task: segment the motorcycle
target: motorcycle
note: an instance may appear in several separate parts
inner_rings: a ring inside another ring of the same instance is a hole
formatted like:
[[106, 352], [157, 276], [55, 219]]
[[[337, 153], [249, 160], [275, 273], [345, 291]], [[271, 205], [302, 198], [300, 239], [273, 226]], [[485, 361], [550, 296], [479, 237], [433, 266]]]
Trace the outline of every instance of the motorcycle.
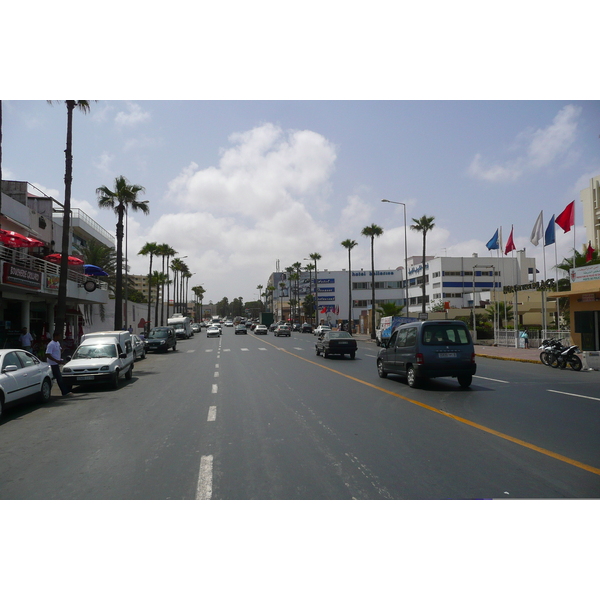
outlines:
[[550, 366], [554, 356], [558, 356], [562, 352], [568, 348], [562, 344], [561, 341], [555, 338], [551, 338], [543, 340], [539, 348], [542, 352], [540, 354], [540, 358], [541, 362], [545, 365]]
[[580, 351], [576, 345], [572, 345], [558, 354], [552, 354], [552, 358], [550, 362], [550, 367], [564, 369], [569, 365], [573, 371], [580, 371], [582, 368], [582, 360], [575, 354]]

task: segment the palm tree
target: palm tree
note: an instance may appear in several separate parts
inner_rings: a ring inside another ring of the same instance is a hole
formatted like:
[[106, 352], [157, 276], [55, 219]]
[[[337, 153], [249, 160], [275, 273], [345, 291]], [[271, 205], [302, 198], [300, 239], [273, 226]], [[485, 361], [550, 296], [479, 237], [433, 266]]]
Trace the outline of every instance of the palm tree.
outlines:
[[513, 308], [512, 303], [506, 303], [502, 301], [490, 304], [485, 310], [493, 322], [496, 315], [498, 316], [498, 326], [501, 330], [504, 325], [504, 317], [507, 321], [511, 321], [513, 318]]
[[348, 330], [351, 335], [352, 333], [352, 282], [351, 259], [351, 250], [359, 243], [354, 240], [348, 239], [342, 241], [340, 244], [348, 250], [348, 262], [349, 284], [349, 302], [348, 325]]
[[123, 326], [122, 291], [122, 283], [123, 271], [122, 267], [123, 259], [123, 221], [126, 210], [130, 207], [135, 211], [142, 211], [145, 215], [149, 213], [148, 201], [137, 201], [138, 194], [145, 191], [142, 186], [131, 184], [122, 175], [115, 178], [115, 187], [114, 191], [103, 185], [96, 189], [99, 207], [112, 209], [117, 216], [116, 234], [117, 240], [115, 307], [114, 330], [121, 330]]
[[422, 233], [423, 237], [422, 270], [422, 313], [426, 313], [426, 275], [425, 271], [426, 255], [426, 239], [427, 233], [433, 229], [435, 225], [434, 221], [434, 217], [429, 217], [425, 215], [418, 219], [413, 219], [414, 224], [410, 226], [410, 229]]
[[397, 305], [395, 302], [385, 302], [380, 304], [381, 305], [377, 308], [377, 312], [381, 317], [392, 316], [401, 316], [402, 311], [402, 307]]
[[67, 133], [65, 155], [65, 195], [63, 209], [62, 240], [58, 295], [54, 323], [54, 330], [59, 332], [62, 337], [65, 322], [66, 310], [68, 266], [70, 224], [71, 202], [72, 168], [73, 161], [72, 150], [72, 135], [73, 113], [75, 108], [86, 114], [90, 108], [89, 100], [67, 100], [65, 102], [67, 110]]
[[158, 323], [158, 306], [159, 296], [162, 301], [161, 290], [161, 285], [164, 289], [164, 283], [167, 278], [166, 274], [159, 271], [155, 270], [150, 278], [152, 285], [156, 285], [156, 293], [155, 297], [156, 301], [155, 306], [155, 317], [154, 326], [156, 327]]
[[319, 326], [318, 319], [318, 312], [319, 308], [318, 301], [318, 260], [321, 260], [322, 256], [318, 253], [313, 253], [308, 255], [313, 262], [314, 260], [315, 282], [315, 293], [314, 297], [315, 313], [315, 327]]
[[[159, 248], [158, 244], [155, 242], [147, 242], [138, 253], [138, 255], [147, 256], [149, 255], [148, 290], [148, 299], [147, 324], [147, 332], [149, 333], [150, 329], [151, 315], [151, 306], [152, 270], [153, 256], [158, 254]], [[158, 308], [158, 294], [156, 300], [156, 305]], [[153, 326], [157, 325], [156, 319]]]
[[281, 291], [280, 292], [280, 302], [281, 318], [283, 321], [283, 292], [286, 287], [286, 283], [284, 281], [280, 281], [278, 285], [279, 285]]
[[[162, 257], [162, 272], [165, 276], [162, 281], [161, 298], [161, 314], [160, 321], [161, 325], [164, 325], [164, 313], [165, 301], [164, 303], [165, 295], [165, 284], [167, 287], [167, 296], [168, 296], [169, 286], [168, 288], [170, 282], [168, 276], [168, 263], [169, 259], [176, 254], [175, 250], [165, 243], [159, 245], [157, 255]], [[167, 261], [167, 265], [165, 270], [165, 260]], [[168, 297], [167, 298], [167, 311], [168, 309]]]
[[371, 238], [371, 277], [372, 299], [371, 322], [371, 339], [376, 339], [375, 324], [375, 279], [374, 256], [374, 238], [382, 235], [384, 229], [374, 223], [362, 229], [361, 235]]

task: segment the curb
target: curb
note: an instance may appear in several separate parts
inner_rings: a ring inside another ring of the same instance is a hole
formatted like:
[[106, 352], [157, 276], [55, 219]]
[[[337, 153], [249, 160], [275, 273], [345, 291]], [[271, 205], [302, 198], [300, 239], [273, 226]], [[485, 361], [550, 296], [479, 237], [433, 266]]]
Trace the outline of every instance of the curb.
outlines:
[[494, 355], [480, 354], [476, 353], [476, 356], [484, 358], [509, 361], [529, 363], [532, 364], [542, 364], [541, 361], [537, 360], [525, 359], [521, 358], [507, 357]]

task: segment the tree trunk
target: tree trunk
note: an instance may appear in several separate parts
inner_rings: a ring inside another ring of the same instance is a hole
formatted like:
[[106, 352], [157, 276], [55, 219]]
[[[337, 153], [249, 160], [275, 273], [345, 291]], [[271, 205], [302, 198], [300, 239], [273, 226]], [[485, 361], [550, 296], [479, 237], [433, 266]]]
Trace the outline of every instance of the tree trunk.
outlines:
[[426, 291], [425, 267], [426, 253], [426, 233], [424, 230], [423, 235], [423, 245], [422, 268], [422, 313], [426, 313], [426, 301], [425, 297]]
[[148, 335], [150, 330], [151, 316], [151, 294], [152, 264], [153, 255], [150, 251], [150, 262], [149, 266], [148, 285], [148, 304], [147, 317], [146, 332]]
[[117, 208], [117, 212], [118, 218], [116, 230], [117, 244], [116, 269], [115, 300], [114, 330], [119, 331], [123, 329], [122, 289], [123, 275], [122, 269], [123, 267], [123, 246], [124, 228], [123, 223], [124, 207], [121, 202]]
[[351, 262], [351, 250], [349, 249], [348, 251], [349, 267], [348, 271], [349, 275], [349, 303], [348, 324], [348, 331], [352, 336], [352, 285]]
[[374, 235], [371, 238], [371, 263], [372, 285], [372, 298], [371, 321], [371, 339], [376, 339], [375, 322], [375, 281], [374, 258]]

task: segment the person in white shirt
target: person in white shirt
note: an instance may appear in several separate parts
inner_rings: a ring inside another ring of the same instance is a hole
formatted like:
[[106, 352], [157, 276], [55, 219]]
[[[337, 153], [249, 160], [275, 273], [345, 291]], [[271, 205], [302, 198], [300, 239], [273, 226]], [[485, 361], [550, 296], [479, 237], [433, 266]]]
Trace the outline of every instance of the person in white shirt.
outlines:
[[46, 350], [46, 361], [51, 367], [55, 379], [61, 391], [63, 397], [67, 396], [71, 394], [70, 388], [64, 381], [60, 369], [60, 365], [66, 363], [62, 358], [62, 352], [60, 344], [60, 334], [54, 331], [52, 341], [48, 343]]
[[31, 334], [28, 332], [26, 327], [23, 327], [19, 339], [20, 344], [23, 349], [31, 353], [33, 339]]

